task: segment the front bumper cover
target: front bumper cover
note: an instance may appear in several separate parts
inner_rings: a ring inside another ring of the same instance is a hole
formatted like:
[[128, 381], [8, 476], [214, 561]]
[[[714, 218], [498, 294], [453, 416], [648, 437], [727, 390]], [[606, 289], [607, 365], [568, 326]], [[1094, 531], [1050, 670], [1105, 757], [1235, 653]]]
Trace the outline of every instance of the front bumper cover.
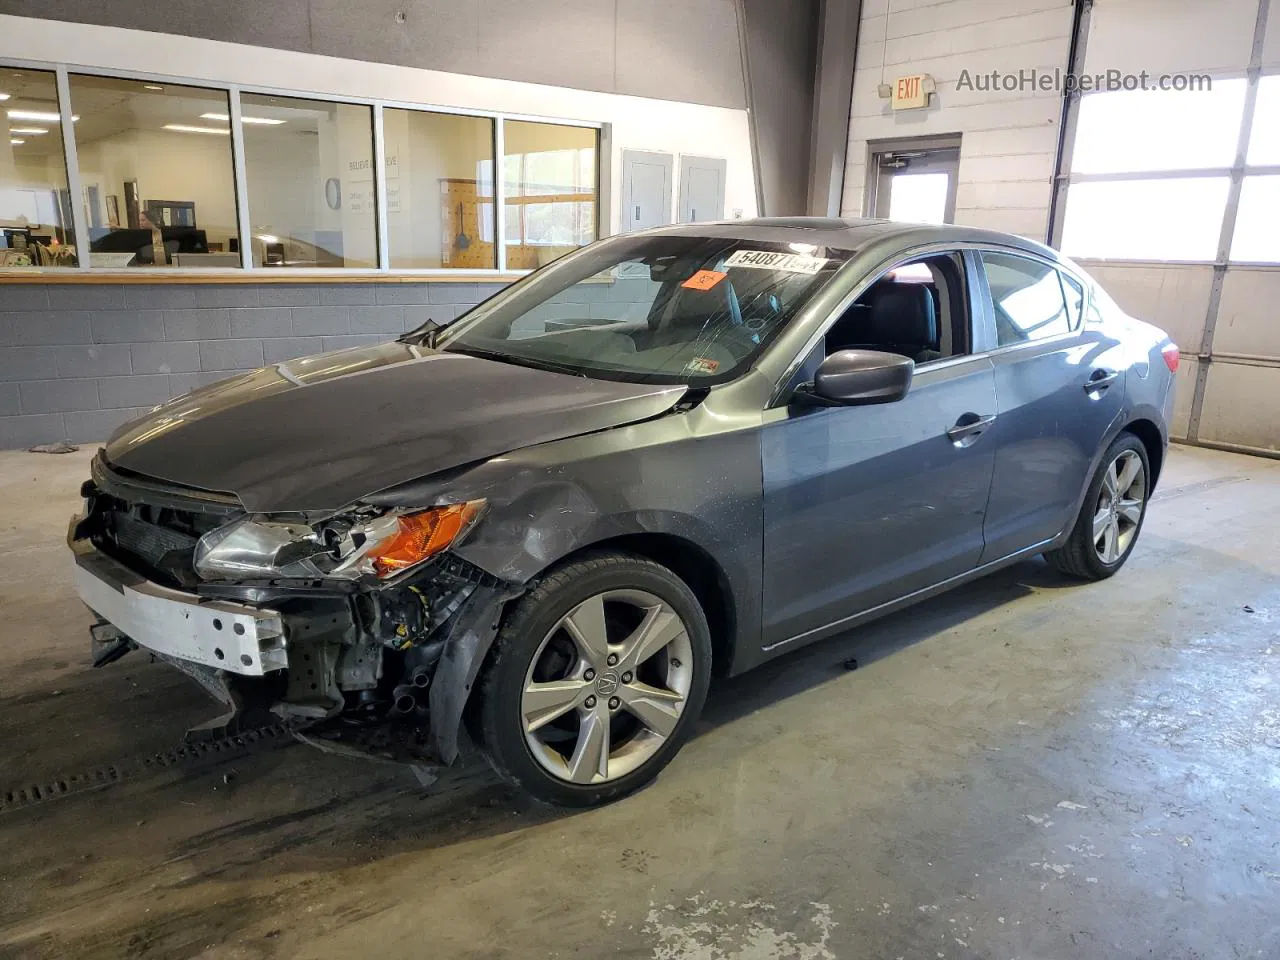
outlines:
[[[428, 668], [429, 686], [415, 692], [425, 701], [412, 717], [398, 717], [397, 729], [413, 729], [422, 747], [409, 762], [452, 764], [459, 756], [465, 736], [462, 717], [508, 602], [522, 594], [528, 586], [498, 580], [455, 560], [450, 575], [467, 590], [442, 606], [441, 615], [421, 642], [401, 648], [386, 642], [386, 628], [375, 631], [364, 615], [355, 616], [366, 605], [351, 593], [323, 595], [312, 588], [302, 591], [276, 586], [221, 586], [223, 596], [198, 595], [158, 585], [96, 547], [78, 528], [80, 518], [73, 518], [68, 535], [77, 593], [102, 622], [92, 628], [96, 663], [109, 663], [135, 645], [192, 677], [230, 710], [227, 714], [187, 734], [201, 736], [245, 726], [251, 713], [260, 718], [267, 710], [298, 728], [309, 727], [358, 741], [370, 728], [357, 694], [371, 685], [356, 683], [348, 661], [363, 663], [366, 655], [394, 659], [400, 666], [364, 670], [385, 687], [384, 668], [399, 671], [405, 683], [410, 672]], [[339, 602], [351, 614], [335, 619], [315, 606]], [[294, 612], [283, 614], [257, 601], [290, 604]], [[405, 587], [421, 597], [424, 583]], [[291, 657], [303, 670], [290, 670]], [[357, 752], [378, 752], [357, 746]]]

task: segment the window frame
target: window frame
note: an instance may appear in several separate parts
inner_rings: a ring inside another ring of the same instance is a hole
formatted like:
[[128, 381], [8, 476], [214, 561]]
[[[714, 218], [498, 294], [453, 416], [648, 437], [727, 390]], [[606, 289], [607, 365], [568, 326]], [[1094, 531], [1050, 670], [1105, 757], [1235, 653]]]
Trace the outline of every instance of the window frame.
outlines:
[[[969, 268], [962, 248], [955, 247], [916, 253], [906, 257], [897, 259], [890, 265], [878, 271], [873, 278], [849, 304], [831, 315], [823, 327], [822, 338], [825, 347], [826, 337], [852, 307], [876, 285], [895, 270], [937, 258], [952, 258], [962, 288], [946, 298], [950, 301], [946, 307], [951, 326], [950, 337], [954, 339], [956, 327], [955, 318], [949, 315], [957, 304], [967, 317], [967, 348], [964, 352], [916, 363], [915, 370], [933, 369], [935, 365], [968, 358], [977, 352], [974, 348], [976, 330], [974, 320], [972, 281]], [[939, 290], [939, 336], [942, 329], [942, 291]], [[930, 283], [936, 288], [936, 280], [931, 278]]]
[[[205, 85], [198, 81], [172, 80], [164, 83], [164, 90], [157, 96], [168, 97], [172, 91], [180, 98], [183, 90], [220, 94], [219, 110], [224, 103], [228, 111], [226, 148], [231, 177], [232, 205], [235, 219], [234, 238], [240, 240], [244, 237], [239, 223], [241, 190], [236, 178], [235, 155], [231, 119], [231, 96], [229, 90], [219, 85]], [[117, 76], [68, 66], [67, 76], [68, 110], [75, 114], [76, 79], [91, 81], [101, 80], [136, 82], [135, 78]], [[171, 265], [155, 268], [155, 276], [163, 277], [175, 272], [239, 272], [242, 268], [243, 262], [237, 267], [194, 268]], [[89, 146], [74, 138], [74, 125], [71, 130], [76, 149], [77, 176], [81, 183], [80, 196], [84, 195], [84, 169], [80, 161], [82, 147]], [[77, 246], [78, 260], [82, 266], [93, 258], [93, 252], [86, 242], [83, 252]], [[136, 268], [93, 267], [94, 275], [128, 270], [132, 274]], [[156, 198], [148, 198], [148, 207], [141, 212], [149, 212], [151, 205], [170, 203]], [[125, 211], [121, 210], [121, 228], [129, 228], [124, 221]], [[76, 215], [83, 211], [83, 203], [78, 208]], [[81, 89], [82, 96], [90, 91]], [[90, 110], [81, 110], [86, 116]]]
[[[917, 368], [924, 374], [983, 359], [990, 353], [994, 338], [989, 314], [979, 296], [986, 283], [985, 273], [973, 255], [978, 246], [972, 241], [938, 240], [899, 251], [865, 272], [843, 277], [844, 272], [855, 270], [858, 258], [856, 254], [830, 283], [833, 288], [843, 285], [843, 289], [832, 292], [839, 297], [799, 350], [782, 365], [764, 410], [787, 407], [799, 382], [796, 378], [815, 351], [823, 346], [828, 332], [853, 304], [887, 273], [898, 267], [926, 257], [950, 254], [961, 260], [965, 293], [962, 299], [969, 318], [969, 352], [924, 363]], [[755, 366], [766, 365], [786, 347], [780, 336], [774, 344], [757, 358]], [[803, 312], [792, 320], [792, 325], [803, 326], [809, 323]]]
[[[74, 125], [70, 101], [67, 70], [63, 66], [37, 61], [28, 61], [0, 58], [0, 68], [52, 74], [59, 116], [57, 140], [61, 141], [64, 181], [71, 212], [71, 223], [61, 225], [65, 233], [69, 227], [71, 236], [75, 238], [76, 262], [75, 266], [49, 267], [14, 267], [0, 268], [0, 278], [7, 273], [25, 273], [33, 271], [54, 276], [76, 273], [83, 269], [85, 258], [81, 252], [82, 238], [87, 238], [87, 223], [83, 214], [83, 204], [75, 202], [75, 198], [84, 196], [74, 138], [70, 133]], [[61, 186], [55, 203], [61, 212]]]
[[[496, 264], [494, 268], [392, 268], [390, 264], [386, 198], [385, 143], [382, 112], [384, 108], [488, 118], [494, 122], [493, 157], [495, 172], [499, 170], [504, 152], [503, 126], [508, 121], [588, 128], [596, 131], [596, 203], [595, 240], [609, 235], [599, 213], [610, 208], [612, 126], [607, 122], [382, 98], [334, 94], [185, 76], [0, 56], [0, 68], [52, 72], [56, 79], [69, 193], [74, 199], [83, 193], [71, 114], [69, 74], [194, 87], [225, 92], [228, 98], [241, 265], [234, 267], [165, 267], [162, 277], [254, 277], [256, 281], [309, 277], [341, 278], [406, 276], [423, 277], [465, 277], [482, 283], [487, 279], [526, 275], [531, 270], [506, 266], [504, 183], [496, 175], [494, 185]], [[284, 269], [253, 265], [244, 151], [241, 93], [366, 106], [372, 110], [377, 266], [369, 268], [333, 267], [304, 267]], [[52, 278], [71, 276], [115, 278], [140, 276], [135, 268], [92, 267], [92, 252], [77, 242], [77, 264], [73, 267], [28, 267], [0, 269], [0, 283], [6, 276], [35, 274]], [[71, 225], [77, 238], [89, 236], [82, 203], [72, 203]]]

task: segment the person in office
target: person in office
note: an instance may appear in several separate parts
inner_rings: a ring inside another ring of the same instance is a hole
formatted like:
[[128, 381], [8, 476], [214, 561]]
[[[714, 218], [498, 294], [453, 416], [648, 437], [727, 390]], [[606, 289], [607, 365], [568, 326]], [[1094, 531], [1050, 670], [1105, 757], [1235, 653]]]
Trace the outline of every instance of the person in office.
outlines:
[[145, 210], [140, 210], [138, 214], [139, 229], [151, 231], [152, 239], [151, 244], [140, 249], [137, 254], [137, 262], [156, 265], [165, 265], [169, 262], [166, 253], [160, 224], [153, 222]]

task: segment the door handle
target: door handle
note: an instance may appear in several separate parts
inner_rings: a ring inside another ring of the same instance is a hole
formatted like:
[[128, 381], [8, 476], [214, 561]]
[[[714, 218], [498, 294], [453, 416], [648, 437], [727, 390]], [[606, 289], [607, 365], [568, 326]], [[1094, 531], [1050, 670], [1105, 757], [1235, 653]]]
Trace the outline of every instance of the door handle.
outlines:
[[1113, 384], [1119, 376], [1118, 372], [1101, 368], [1093, 370], [1084, 386], [1085, 391], [1089, 393], [1097, 392], [1100, 394]]
[[966, 413], [960, 417], [956, 424], [946, 431], [947, 436], [955, 445], [962, 447], [970, 445], [997, 420], [996, 415], [982, 416], [972, 413]]

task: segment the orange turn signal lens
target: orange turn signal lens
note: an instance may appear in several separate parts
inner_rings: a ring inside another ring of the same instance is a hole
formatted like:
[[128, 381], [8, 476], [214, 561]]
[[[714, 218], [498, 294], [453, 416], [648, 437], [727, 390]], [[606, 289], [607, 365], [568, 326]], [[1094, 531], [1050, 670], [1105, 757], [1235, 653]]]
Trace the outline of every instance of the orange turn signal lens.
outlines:
[[393, 576], [431, 557], [447, 548], [473, 525], [480, 515], [485, 501], [477, 500], [398, 516], [396, 531], [374, 547], [370, 554], [376, 575], [383, 579]]

